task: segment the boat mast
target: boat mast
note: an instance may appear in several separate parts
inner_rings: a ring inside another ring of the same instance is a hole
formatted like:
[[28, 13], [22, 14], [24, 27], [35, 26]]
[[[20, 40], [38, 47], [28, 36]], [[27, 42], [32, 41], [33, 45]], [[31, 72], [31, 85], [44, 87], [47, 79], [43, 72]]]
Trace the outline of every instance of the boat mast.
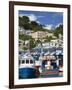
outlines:
[[43, 58], [42, 55], [43, 57], [42, 53], [43, 51], [42, 40], [40, 40], [41, 42], [40, 43], [40, 47], [41, 51], [39, 61], [40, 59], [41, 68], [42, 70], [42, 62]]

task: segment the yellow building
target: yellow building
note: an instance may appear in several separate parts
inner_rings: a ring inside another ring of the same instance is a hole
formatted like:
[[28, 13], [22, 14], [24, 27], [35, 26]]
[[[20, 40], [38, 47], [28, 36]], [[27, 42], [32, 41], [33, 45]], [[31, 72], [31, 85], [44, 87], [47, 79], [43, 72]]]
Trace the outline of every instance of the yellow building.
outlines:
[[41, 39], [42, 39], [48, 36], [53, 36], [53, 33], [49, 33], [45, 31], [38, 31], [36, 32], [35, 32], [31, 34], [32, 38], [36, 39], [34, 40]]

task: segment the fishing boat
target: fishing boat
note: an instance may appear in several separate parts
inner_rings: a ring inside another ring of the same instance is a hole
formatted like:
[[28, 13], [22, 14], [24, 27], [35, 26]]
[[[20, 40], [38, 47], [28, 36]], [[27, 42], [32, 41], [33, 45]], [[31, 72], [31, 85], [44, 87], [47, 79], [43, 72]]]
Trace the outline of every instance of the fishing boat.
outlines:
[[23, 56], [19, 61], [19, 79], [23, 79], [36, 78], [39, 76], [39, 72], [38, 69], [35, 68], [35, 62], [32, 56], [30, 55], [26, 55], [28, 56]]
[[39, 60], [41, 61], [40, 74], [41, 79], [42, 78], [51, 77], [58, 77], [59, 75], [59, 69], [57, 68], [56, 61], [55, 52], [52, 52], [52, 54], [49, 50], [43, 55], [42, 56], [43, 48], [41, 45], [41, 52]]

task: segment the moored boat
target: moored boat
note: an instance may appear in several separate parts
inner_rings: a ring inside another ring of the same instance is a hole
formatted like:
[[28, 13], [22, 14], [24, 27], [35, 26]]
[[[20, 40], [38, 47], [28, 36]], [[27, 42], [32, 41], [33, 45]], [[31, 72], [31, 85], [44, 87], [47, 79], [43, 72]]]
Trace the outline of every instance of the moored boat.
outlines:
[[37, 78], [39, 76], [39, 72], [38, 69], [35, 68], [35, 62], [32, 56], [30, 55], [26, 56], [22, 57], [22, 58], [19, 62], [19, 79], [24, 79], [33, 78]]

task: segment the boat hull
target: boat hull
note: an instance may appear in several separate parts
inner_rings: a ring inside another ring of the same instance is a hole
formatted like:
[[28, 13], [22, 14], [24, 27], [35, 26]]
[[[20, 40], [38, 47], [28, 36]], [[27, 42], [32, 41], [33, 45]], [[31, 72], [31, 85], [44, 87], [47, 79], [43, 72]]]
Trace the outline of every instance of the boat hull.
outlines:
[[24, 79], [35, 78], [39, 77], [39, 75], [38, 70], [37, 70], [34, 68], [19, 68], [19, 79]]
[[59, 75], [59, 71], [55, 69], [51, 70], [42, 70], [41, 77], [58, 77]]

